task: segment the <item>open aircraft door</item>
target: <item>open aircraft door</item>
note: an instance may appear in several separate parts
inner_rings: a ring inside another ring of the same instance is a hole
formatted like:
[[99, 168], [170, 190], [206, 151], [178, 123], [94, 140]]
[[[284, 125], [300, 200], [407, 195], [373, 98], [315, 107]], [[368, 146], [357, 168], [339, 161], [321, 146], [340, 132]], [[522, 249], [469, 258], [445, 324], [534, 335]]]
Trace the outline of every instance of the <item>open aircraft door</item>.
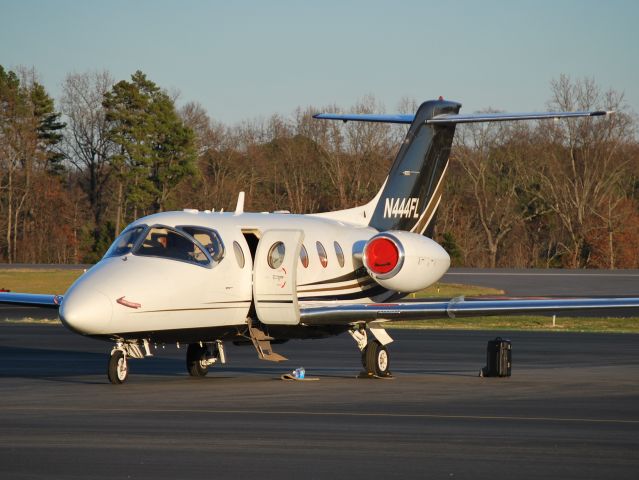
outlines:
[[294, 325], [299, 324], [300, 318], [297, 296], [297, 270], [299, 256], [304, 235], [302, 230], [270, 230], [264, 232], [258, 244], [255, 256], [253, 271], [253, 293], [257, 317], [263, 324]]

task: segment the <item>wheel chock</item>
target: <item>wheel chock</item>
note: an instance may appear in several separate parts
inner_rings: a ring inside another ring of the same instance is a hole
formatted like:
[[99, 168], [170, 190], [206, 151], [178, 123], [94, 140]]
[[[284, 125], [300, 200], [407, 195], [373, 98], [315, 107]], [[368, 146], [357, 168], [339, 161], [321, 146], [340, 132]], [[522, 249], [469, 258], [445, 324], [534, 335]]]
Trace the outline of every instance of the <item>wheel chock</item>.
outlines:
[[361, 379], [372, 379], [389, 380], [393, 380], [396, 378], [391, 374], [389, 373], [388, 375], [382, 376], [375, 375], [375, 374], [371, 372], [362, 371], [354, 378]]
[[282, 375], [281, 375], [280, 379], [286, 381], [319, 381], [319, 377], [313, 377], [297, 378], [291, 374], [284, 374]]

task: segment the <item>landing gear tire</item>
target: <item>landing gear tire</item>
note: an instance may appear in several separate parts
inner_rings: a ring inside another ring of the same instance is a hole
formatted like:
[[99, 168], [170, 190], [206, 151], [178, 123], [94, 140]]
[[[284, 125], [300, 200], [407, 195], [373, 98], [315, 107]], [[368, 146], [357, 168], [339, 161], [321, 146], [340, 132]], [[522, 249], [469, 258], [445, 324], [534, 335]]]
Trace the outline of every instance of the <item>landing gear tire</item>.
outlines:
[[368, 374], [380, 377], [385, 377], [392, 376], [389, 369], [390, 365], [390, 356], [388, 351], [385, 346], [378, 341], [376, 339], [375, 341], [369, 342], [362, 356], [363, 361], [365, 361], [365, 367]]
[[187, 371], [191, 377], [203, 377], [207, 375], [210, 366], [206, 362], [206, 355], [207, 351], [206, 347], [195, 344], [189, 344], [187, 349], [186, 362]]
[[125, 354], [120, 350], [114, 350], [109, 358], [108, 367], [108, 375], [109, 381], [113, 384], [121, 384], [125, 382], [128, 377], [128, 361]]

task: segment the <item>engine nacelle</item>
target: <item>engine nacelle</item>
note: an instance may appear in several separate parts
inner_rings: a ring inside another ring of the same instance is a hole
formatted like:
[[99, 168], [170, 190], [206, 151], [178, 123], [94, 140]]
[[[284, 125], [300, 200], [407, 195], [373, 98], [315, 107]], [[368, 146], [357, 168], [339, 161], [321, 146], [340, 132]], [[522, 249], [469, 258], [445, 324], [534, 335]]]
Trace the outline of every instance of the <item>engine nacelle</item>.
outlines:
[[414, 233], [403, 231], [387, 231], [374, 236], [364, 245], [362, 261], [370, 276], [379, 284], [387, 289], [404, 293], [417, 291], [432, 285], [441, 278], [450, 266], [450, 258], [446, 251], [437, 243], [430, 238]]

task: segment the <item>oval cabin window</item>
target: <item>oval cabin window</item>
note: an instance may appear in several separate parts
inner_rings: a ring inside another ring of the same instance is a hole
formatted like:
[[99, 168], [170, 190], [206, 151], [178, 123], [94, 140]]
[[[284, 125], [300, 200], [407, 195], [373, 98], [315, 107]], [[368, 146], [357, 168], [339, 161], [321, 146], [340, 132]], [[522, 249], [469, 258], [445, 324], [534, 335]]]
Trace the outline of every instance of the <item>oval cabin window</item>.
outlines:
[[326, 251], [324, 247], [321, 242], [317, 241], [316, 244], [318, 254], [322, 267], [326, 268], [328, 263], [328, 261]]
[[237, 262], [240, 268], [244, 268], [245, 264], [245, 259], [243, 251], [241, 247], [237, 241], [233, 241], [233, 247], [236, 259]]
[[268, 256], [268, 264], [271, 268], [275, 269], [279, 268], [282, 264], [284, 259], [285, 253], [285, 245], [281, 242], [277, 242], [272, 245], [269, 251]]
[[343, 268], [345, 264], [345, 261], [343, 251], [341, 247], [337, 241], [335, 241], [334, 244], [335, 251], [339, 266]]
[[304, 245], [301, 246], [300, 255], [300, 259], [301, 263], [304, 268], [308, 268], [309, 262], [308, 252], [307, 251]]

